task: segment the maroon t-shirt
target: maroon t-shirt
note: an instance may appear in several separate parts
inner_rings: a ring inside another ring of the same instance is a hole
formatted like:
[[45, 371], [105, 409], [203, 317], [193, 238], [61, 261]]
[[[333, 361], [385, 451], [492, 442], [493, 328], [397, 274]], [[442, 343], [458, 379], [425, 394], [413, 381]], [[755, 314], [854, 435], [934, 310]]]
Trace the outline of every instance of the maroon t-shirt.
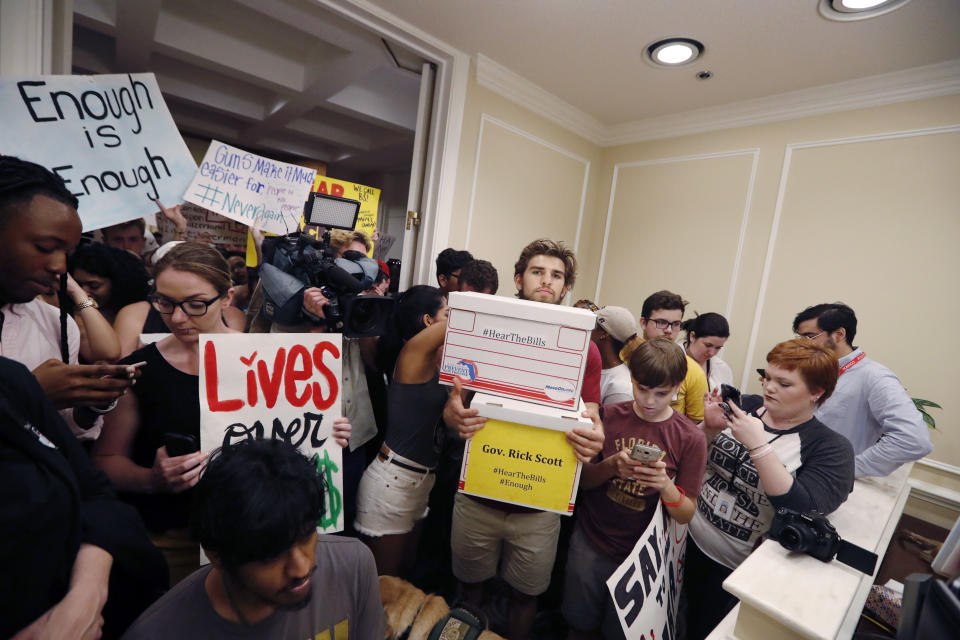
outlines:
[[[666, 473], [694, 502], [699, 492], [706, 462], [706, 443], [704, 434], [688, 417], [674, 411], [670, 418], [660, 422], [648, 422], [637, 416], [633, 408], [633, 400], [601, 407], [605, 438], [603, 449], [595, 462], [608, 458], [625, 449], [632, 450], [636, 442], [658, 446], [665, 453]], [[626, 558], [652, 519], [660, 496], [658, 491], [639, 482], [614, 476], [598, 487], [584, 491], [577, 507], [579, 523], [590, 540], [601, 552], [619, 561]]]

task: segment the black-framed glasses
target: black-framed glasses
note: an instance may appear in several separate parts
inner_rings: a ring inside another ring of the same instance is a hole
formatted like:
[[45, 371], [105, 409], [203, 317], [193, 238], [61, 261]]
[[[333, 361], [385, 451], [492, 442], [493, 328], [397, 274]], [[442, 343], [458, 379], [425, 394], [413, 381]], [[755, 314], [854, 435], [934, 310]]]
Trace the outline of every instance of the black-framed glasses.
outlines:
[[810, 340], [814, 340], [825, 333], [827, 331], [821, 331], [817, 333], [812, 332], [802, 333], [795, 333], [796, 338], [801, 338]]
[[658, 329], [662, 330], [666, 330], [668, 327], [673, 329], [674, 331], [678, 331], [682, 325], [682, 321], [673, 321], [673, 322], [663, 319], [652, 319], [648, 322], [653, 322]]
[[149, 299], [153, 307], [160, 313], [164, 315], [169, 315], [174, 313], [177, 306], [188, 316], [197, 317], [205, 315], [207, 313], [209, 306], [222, 298], [223, 294], [218, 295], [208, 300], [196, 299], [191, 299], [180, 301], [176, 301], [158, 294], [152, 294]]

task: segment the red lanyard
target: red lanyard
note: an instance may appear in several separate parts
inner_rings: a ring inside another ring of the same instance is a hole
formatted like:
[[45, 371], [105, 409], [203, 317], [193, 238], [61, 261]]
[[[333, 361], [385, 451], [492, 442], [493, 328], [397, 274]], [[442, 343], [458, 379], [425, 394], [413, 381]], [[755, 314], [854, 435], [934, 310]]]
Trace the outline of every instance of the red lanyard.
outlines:
[[838, 377], [843, 374], [859, 362], [865, 357], [865, 352], [861, 352], [861, 353], [844, 365], [840, 367]]

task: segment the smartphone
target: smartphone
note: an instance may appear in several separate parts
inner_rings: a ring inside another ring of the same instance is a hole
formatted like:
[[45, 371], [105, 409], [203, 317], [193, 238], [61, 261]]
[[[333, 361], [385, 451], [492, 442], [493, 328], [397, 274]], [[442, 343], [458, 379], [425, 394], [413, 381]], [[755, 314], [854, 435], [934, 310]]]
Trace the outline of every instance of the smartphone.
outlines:
[[662, 457], [663, 453], [661, 449], [655, 445], [648, 445], [641, 443], [636, 443], [631, 453], [631, 458], [635, 460], [643, 462], [647, 464], [658, 461]]
[[721, 401], [720, 406], [724, 413], [729, 417], [733, 416], [733, 412], [730, 406], [730, 403], [735, 404], [739, 409], [741, 406], [741, 394], [740, 390], [733, 386], [725, 383], [721, 385]]
[[165, 444], [168, 456], [172, 457], [183, 456], [198, 451], [200, 447], [196, 436], [167, 432], [164, 436]]

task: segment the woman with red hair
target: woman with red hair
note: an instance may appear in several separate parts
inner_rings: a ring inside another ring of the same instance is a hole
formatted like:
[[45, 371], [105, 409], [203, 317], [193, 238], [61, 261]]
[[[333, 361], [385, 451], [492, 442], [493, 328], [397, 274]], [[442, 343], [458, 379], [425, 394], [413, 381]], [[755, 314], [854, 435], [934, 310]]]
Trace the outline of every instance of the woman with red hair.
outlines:
[[785, 507], [800, 512], [831, 513], [846, 499], [854, 484], [854, 458], [852, 446], [845, 438], [817, 420], [813, 411], [833, 393], [838, 377], [837, 357], [831, 350], [808, 339], [797, 339], [777, 344], [767, 355], [767, 365], [762, 378], [763, 396], [744, 395], [740, 406], [728, 402], [729, 412], [720, 406], [717, 392], [705, 399], [706, 415], [704, 426], [709, 443], [707, 466], [694, 517], [689, 526], [684, 583], [688, 602], [687, 637], [691, 640], [705, 638], [738, 601], [722, 589], [721, 583], [753, 550], [770, 527], [776, 508]]

